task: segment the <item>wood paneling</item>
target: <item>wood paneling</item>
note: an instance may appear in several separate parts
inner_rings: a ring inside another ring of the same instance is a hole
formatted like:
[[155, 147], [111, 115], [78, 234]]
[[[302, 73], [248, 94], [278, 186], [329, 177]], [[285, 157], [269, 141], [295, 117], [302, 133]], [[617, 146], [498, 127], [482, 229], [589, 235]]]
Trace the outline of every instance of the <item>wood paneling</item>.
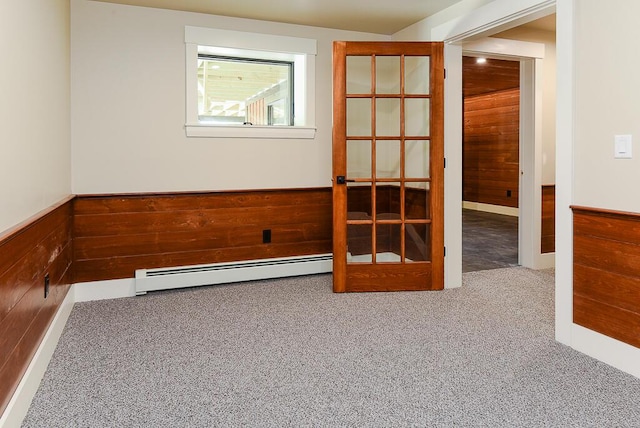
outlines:
[[477, 58], [473, 57], [463, 57], [463, 95], [466, 97], [510, 89], [519, 88], [520, 75], [519, 70], [519, 61], [501, 60], [488, 58], [485, 64], [481, 64], [477, 63]]
[[[31, 360], [59, 306], [65, 296], [72, 281], [72, 200], [68, 198], [0, 236], [0, 414], [3, 412]], [[50, 278], [50, 286], [48, 298], [44, 297], [44, 278], [47, 273]]]
[[463, 199], [467, 201], [511, 207], [518, 207], [519, 177], [519, 88], [464, 98], [463, 180]]
[[572, 207], [574, 216], [574, 277], [573, 292], [574, 322], [585, 327], [640, 348], [640, 214], [620, 212], [581, 207]]
[[542, 185], [542, 203], [541, 226], [541, 253], [550, 253], [555, 252], [555, 185]]
[[[80, 282], [134, 277], [135, 269], [177, 266], [323, 253], [331, 253], [332, 219], [331, 188], [201, 193], [110, 195], [80, 196], [75, 200], [74, 230], [74, 265], [75, 281]], [[262, 243], [264, 229], [271, 229], [272, 243]]]

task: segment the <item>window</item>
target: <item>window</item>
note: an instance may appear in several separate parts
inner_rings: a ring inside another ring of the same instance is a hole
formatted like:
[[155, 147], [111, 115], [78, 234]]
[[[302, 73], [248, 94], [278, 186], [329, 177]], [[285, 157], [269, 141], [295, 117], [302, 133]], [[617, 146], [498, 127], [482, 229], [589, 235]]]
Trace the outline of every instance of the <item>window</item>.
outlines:
[[225, 57], [201, 53], [199, 48], [198, 61], [198, 119], [199, 123], [265, 125], [275, 126], [279, 125], [294, 126], [293, 103], [293, 62]]
[[193, 27], [185, 27], [186, 56], [186, 132], [189, 137], [301, 138], [315, 138], [314, 100], [316, 40]]

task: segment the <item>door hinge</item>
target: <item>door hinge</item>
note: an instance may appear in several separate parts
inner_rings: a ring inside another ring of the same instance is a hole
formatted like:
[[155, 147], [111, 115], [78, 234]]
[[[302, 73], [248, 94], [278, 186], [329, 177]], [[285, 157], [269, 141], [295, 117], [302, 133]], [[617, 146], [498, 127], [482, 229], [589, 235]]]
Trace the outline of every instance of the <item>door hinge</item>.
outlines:
[[444, 168], [446, 168], [446, 158], [444, 158]]
[[446, 258], [446, 246], [444, 248], [444, 252], [443, 254]]
[[446, 79], [446, 69], [442, 70], [444, 71], [444, 79]]

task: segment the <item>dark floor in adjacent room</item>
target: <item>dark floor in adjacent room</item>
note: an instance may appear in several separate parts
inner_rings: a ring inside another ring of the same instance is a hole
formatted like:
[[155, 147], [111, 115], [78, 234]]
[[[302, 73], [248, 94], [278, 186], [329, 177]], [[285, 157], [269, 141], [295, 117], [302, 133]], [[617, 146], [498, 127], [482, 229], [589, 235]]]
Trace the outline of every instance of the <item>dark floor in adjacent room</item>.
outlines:
[[463, 208], [463, 272], [468, 272], [518, 266], [518, 217], [471, 210]]

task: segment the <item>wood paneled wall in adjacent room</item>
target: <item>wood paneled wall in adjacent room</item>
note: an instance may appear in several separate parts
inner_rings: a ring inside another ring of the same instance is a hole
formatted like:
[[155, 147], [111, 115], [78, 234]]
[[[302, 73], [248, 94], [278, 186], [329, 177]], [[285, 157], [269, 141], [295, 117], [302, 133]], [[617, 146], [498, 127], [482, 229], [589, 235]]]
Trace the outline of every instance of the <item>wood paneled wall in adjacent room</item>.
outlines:
[[519, 88], [466, 97], [464, 103], [463, 179], [463, 199], [467, 201], [511, 207], [518, 207], [519, 174]]
[[640, 214], [581, 207], [573, 207], [574, 243], [573, 322], [636, 347], [640, 347]]
[[[0, 236], [0, 415], [4, 411], [66, 294], [72, 282], [72, 197], [65, 200]], [[45, 275], [48, 275], [50, 282], [48, 295], [45, 299]]]
[[[332, 197], [330, 188], [201, 193], [106, 195], [80, 196], [75, 200], [74, 219], [74, 266], [75, 282], [81, 282], [134, 277], [135, 269], [178, 266], [312, 254], [328, 253], [332, 252]], [[271, 243], [263, 243], [263, 230], [271, 230]]]
[[550, 253], [555, 252], [555, 185], [542, 185], [542, 203], [541, 226], [541, 253]]

